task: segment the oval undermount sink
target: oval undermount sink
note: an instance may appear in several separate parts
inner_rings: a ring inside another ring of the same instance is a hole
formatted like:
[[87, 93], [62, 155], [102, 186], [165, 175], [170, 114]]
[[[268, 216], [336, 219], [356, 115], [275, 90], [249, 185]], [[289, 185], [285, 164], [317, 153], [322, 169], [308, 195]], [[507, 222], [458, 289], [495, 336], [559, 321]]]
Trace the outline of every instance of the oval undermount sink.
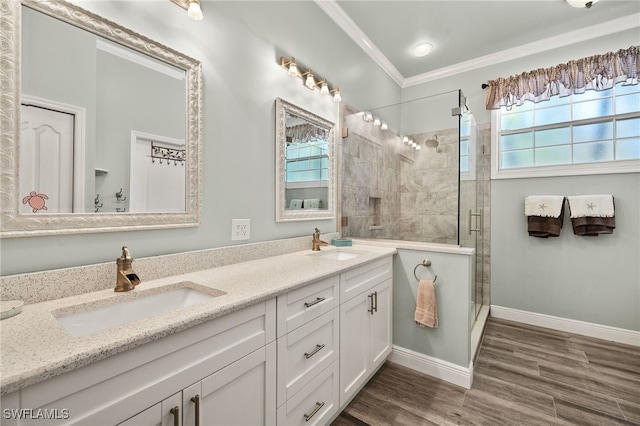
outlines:
[[78, 337], [120, 325], [201, 303], [224, 294], [224, 292], [202, 286], [196, 289], [194, 283], [184, 282], [179, 284], [137, 293], [133, 292], [122, 294], [122, 298], [111, 299], [106, 301], [107, 305], [96, 306], [91, 303], [56, 311], [54, 315], [59, 323], [74, 337]]
[[336, 260], [346, 260], [355, 258], [365, 253], [360, 252], [341, 249], [336, 249], [334, 250], [330, 250], [313, 253], [311, 255], [327, 259]]

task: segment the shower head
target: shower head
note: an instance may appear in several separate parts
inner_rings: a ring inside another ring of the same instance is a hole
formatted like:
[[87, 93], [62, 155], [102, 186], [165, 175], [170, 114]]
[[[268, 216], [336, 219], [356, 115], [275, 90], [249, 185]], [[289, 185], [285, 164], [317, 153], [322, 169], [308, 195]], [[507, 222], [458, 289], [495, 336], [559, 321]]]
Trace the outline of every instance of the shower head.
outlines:
[[425, 142], [425, 146], [429, 147], [430, 148], [437, 148], [439, 145], [439, 143], [437, 135], [435, 135], [431, 138], [428, 138]]

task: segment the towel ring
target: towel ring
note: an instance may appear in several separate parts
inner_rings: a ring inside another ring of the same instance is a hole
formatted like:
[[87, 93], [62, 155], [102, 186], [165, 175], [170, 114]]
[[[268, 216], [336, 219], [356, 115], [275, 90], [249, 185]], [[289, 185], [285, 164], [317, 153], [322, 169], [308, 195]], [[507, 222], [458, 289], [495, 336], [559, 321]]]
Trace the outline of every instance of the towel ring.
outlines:
[[[425, 267], [430, 267], [432, 263], [430, 259], [426, 258], [427, 259], [424, 259], [422, 263], [416, 265], [414, 269], [414, 276], [418, 282], [420, 279], [419, 277], [418, 279], [417, 272], [418, 267], [422, 266]], [[434, 277], [433, 282], [435, 283], [437, 279], [437, 275], [434, 274]]]

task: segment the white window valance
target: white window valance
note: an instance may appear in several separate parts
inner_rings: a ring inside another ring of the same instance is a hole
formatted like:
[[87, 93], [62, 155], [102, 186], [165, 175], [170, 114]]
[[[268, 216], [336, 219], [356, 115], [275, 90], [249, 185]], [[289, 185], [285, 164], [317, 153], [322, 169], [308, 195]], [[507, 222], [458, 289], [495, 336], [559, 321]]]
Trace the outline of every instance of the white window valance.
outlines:
[[605, 90], [620, 82], [624, 84], [638, 84], [640, 45], [617, 51], [571, 61], [567, 63], [548, 68], [534, 70], [505, 78], [499, 78], [487, 82], [486, 106], [487, 109], [498, 109], [504, 106], [520, 105], [527, 100], [538, 102], [546, 100], [555, 95], [564, 96], [582, 93], [586, 90]]

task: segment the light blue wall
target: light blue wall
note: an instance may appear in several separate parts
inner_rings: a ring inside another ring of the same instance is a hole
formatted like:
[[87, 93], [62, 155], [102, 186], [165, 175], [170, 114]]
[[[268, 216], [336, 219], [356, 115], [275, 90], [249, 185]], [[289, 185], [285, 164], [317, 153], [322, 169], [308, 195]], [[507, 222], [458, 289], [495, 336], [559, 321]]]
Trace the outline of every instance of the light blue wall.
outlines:
[[329, 96], [322, 96], [305, 88], [299, 79], [291, 78], [278, 64], [279, 55], [295, 56], [299, 62], [341, 87], [344, 101], [359, 108], [375, 105], [389, 105], [399, 101], [401, 89], [311, 1], [203, 2], [204, 20], [197, 22], [187, 18], [186, 12], [167, 0], [157, 1], [74, 1], [80, 6], [202, 61], [203, 67], [202, 156], [202, 222], [201, 227], [169, 230], [3, 239], [1, 243], [1, 273], [5, 275], [111, 261], [119, 256], [120, 247], [128, 245], [134, 257], [139, 257], [232, 245], [231, 236], [231, 220], [235, 218], [251, 219], [251, 239], [248, 243], [310, 235], [316, 226], [324, 232], [335, 232], [336, 220], [283, 223], [275, 223], [275, 98], [280, 97], [336, 122], [337, 106]]
[[[531, 179], [498, 180], [492, 182], [492, 266], [491, 304], [499, 306], [626, 329], [640, 332], [640, 173], [630, 174]], [[616, 228], [612, 234], [595, 237], [575, 236], [567, 211], [560, 237], [543, 239], [528, 236], [526, 217], [524, 213], [524, 198], [528, 195], [566, 195], [613, 194], [615, 198]]]
[[[638, 266], [640, 233], [640, 191], [638, 174], [620, 175], [504, 180], [491, 180], [491, 303], [510, 308], [632, 330], [640, 331], [640, 266]], [[507, 61], [420, 85], [403, 89], [403, 100], [415, 99], [448, 90], [461, 89], [467, 97], [469, 106], [479, 124], [489, 123], [491, 115], [485, 108], [485, 92], [480, 85], [489, 80], [539, 68], [549, 67], [575, 59], [622, 49], [638, 44], [638, 28]], [[546, 241], [535, 240], [526, 233], [526, 222], [523, 212], [523, 203], [525, 195], [546, 193], [562, 195], [602, 193], [612, 193], [616, 198], [618, 226], [613, 235], [601, 236], [594, 239], [574, 236], [567, 218], [560, 238]]]
[[[470, 361], [471, 302], [472, 264], [472, 256], [466, 255], [399, 249], [393, 263], [394, 284], [393, 341], [394, 345], [420, 353], [467, 368]], [[432, 267], [427, 269], [421, 266], [416, 272], [418, 278], [433, 279], [437, 274], [436, 289], [439, 324], [438, 328], [420, 327], [415, 324], [414, 318], [418, 282], [414, 274], [414, 268], [428, 257], [432, 262]]]

